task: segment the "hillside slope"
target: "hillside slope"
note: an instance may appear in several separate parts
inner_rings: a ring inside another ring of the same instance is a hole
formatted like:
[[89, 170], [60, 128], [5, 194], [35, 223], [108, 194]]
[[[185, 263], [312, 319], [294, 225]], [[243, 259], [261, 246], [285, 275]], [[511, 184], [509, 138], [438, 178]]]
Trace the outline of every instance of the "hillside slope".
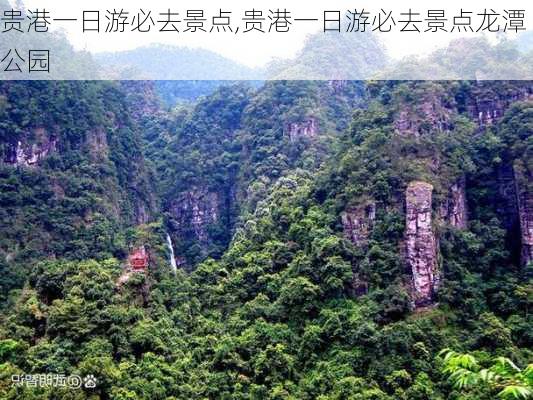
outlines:
[[0, 205], [0, 265], [4, 273], [2, 297], [6, 295], [12, 279], [21, 284], [33, 261], [45, 258], [85, 259], [124, 255], [125, 242], [122, 233], [126, 227], [148, 222], [155, 217], [157, 205], [142, 151], [140, 133], [123, 100], [123, 94], [117, 84], [90, 82], [1, 82], [0, 87]]
[[[360, 83], [274, 82], [257, 91], [246, 86], [223, 87], [194, 106], [176, 109], [170, 115], [154, 110], [131, 119], [132, 130], [121, 131], [118, 150], [109, 148], [109, 157], [88, 167], [109, 166], [111, 174], [89, 182], [106, 186], [95, 192], [106, 201], [89, 205], [121, 204], [118, 214], [101, 212], [109, 221], [132, 227], [124, 233], [150, 252], [149, 269], [124, 277], [128, 266], [111, 241], [104, 249], [89, 247], [82, 255], [38, 253], [29, 265], [22, 291], [14, 291], [0, 322], [0, 397], [8, 399], [135, 399], [462, 400], [492, 400], [498, 397], [499, 387], [481, 386], [462, 394], [443, 374], [439, 351], [444, 348], [473, 352], [484, 368], [494, 356], [508, 356], [522, 368], [533, 360], [531, 327], [532, 247], [532, 176], [533, 86], [531, 82], [397, 82]], [[55, 178], [55, 164], [72, 153], [60, 149], [67, 144], [78, 157], [90, 159], [90, 148], [67, 119], [62, 120], [57, 142], [31, 139], [16, 111], [33, 107], [4, 107], [11, 121], [9, 135], [2, 138], [9, 176], [2, 184], [4, 188], [40, 171]], [[112, 144], [115, 121], [131, 121], [119, 106], [149, 109], [108, 99], [126, 93], [114, 86], [86, 84], [82, 98], [93, 93], [90, 104], [104, 104], [106, 112], [82, 113], [71, 105], [83, 133], [110, 122], [108, 146]], [[151, 222], [137, 211], [142, 185], [141, 157], [119, 157], [142, 131], [147, 170], [153, 170], [164, 219]], [[95, 375], [97, 387], [80, 389], [10, 386], [11, 375], [36, 373]], [[166, 226], [171, 227], [178, 258], [185, 256], [196, 262], [192, 271], [170, 270], [164, 241]], [[12, 205], [2, 190], [2, 221], [23, 212], [23, 222], [38, 213], [26, 211], [26, 203]], [[20, 143], [40, 143], [21, 153], [11, 151], [10, 137], [23, 138]], [[26, 233], [8, 235], [7, 245], [27, 239]], [[47, 227], [39, 231], [58, 238], [57, 244], [70, 242]], [[22, 186], [35, 203], [42, 192], [27, 192], [34, 184]], [[71, 180], [81, 179], [76, 169], [67, 170]], [[81, 114], [96, 117], [85, 127]], [[216, 196], [236, 199], [233, 207]], [[16, 264], [7, 259], [4, 264], [13, 270]], [[110, 201], [111, 193], [119, 196], [119, 202]], [[65, 215], [80, 218], [70, 208]], [[40, 246], [55, 242], [34, 240]]]

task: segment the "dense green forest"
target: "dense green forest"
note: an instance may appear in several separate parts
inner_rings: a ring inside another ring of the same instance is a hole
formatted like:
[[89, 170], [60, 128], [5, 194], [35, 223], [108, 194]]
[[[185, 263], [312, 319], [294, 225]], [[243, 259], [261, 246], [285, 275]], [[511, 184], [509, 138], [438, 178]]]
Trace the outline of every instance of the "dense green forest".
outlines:
[[[0, 399], [127, 399], [462, 400], [523, 399], [532, 398], [533, 206], [533, 82], [270, 81], [263, 84], [227, 83], [190, 102], [167, 107], [176, 88], [148, 82], [4, 82], [0, 83]], [[97, 387], [35, 387], [13, 384], [11, 377], [30, 374], [94, 375]], [[149, 268], [133, 273], [127, 256], [141, 246], [149, 252]], [[178, 268], [173, 271], [168, 239]]]

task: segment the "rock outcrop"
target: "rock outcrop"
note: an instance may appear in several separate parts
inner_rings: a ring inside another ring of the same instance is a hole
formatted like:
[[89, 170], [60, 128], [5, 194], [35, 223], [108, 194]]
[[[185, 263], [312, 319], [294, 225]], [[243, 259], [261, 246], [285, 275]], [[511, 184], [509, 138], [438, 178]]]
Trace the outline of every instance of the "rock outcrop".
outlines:
[[437, 131], [446, 131], [451, 129], [452, 119], [455, 108], [450, 104], [448, 104], [440, 94], [428, 91], [422, 99], [411, 105], [403, 104], [395, 115], [394, 122], [394, 126], [397, 133], [408, 136], [416, 136]]
[[291, 142], [293, 142], [301, 138], [309, 138], [316, 137], [318, 133], [318, 121], [315, 117], [311, 117], [301, 122], [289, 123], [286, 128], [287, 133]]
[[186, 229], [189, 225], [192, 229], [194, 234], [199, 241], [204, 242], [208, 241], [208, 226], [217, 223], [219, 216], [219, 208], [220, 202], [219, 195], [214, 192], [208, 192], [195, 189], [184, 193], [180, 198], [173, 202], [171, 209], [175, 222], [176, 220], [178, 230]]
[[89, 152], [93, 160], [98, 161], [104, 160], [108, 155], [109, 151], [109, 147], [107, 138], [107, 134], [104, 128], [100, 127], [96, 127], [94, 131], [87, 135], [86, 140]]
[[533, 85], [526, 82], [521, 86], [514, 85], [506, 88], [507, 82], [501, 82], [500, 90], [494, 90], [495, 85], [491, 82], [490, 87], [486, 87], [484, 84], [480, 84], [474, 91], [474, 95], [470, 97], [470, 99], [467, 105], [467, 110], [472, 119], [476, 120], [480, 127], [492, 125], [500, 119], [508, 108], [515, 102], [533, 99]]
[[435, 299], [435, 293], [438, 287], [439, 281], [439, 274], [437, 258], [437, 240], [432, 225], [432, 196], [433, 186], [427, 183], [419, 181], [414, 181], [409, 184], [406, 192], [406, 261], [410, 268], [412, 276], [412, 295], [413, 301], [416, 307], [431, 305]]
[[527, 178], [527, 173], [518, 172], [520, 171], [515, 167], [517, 201], [518, 209], [518, 214], [520, 226], [521, 252], [521, 264], [524, 266], [533, 261], [533, 192], [531, 189], [531, 177]]
[[507, 231], [511, 241], [518, 246], [512, 249], [520, 252], [520, 260], [522, 265], [526, 265], [533, 260], [533, 192], [531, 184], [532, 179], [526, 172], [509, 162], [504, 164], [498, 168], [498, 196], [494, 201], [498, 215], [501, 219], [503, 226]]
[[517, 201], [517, 185], [515, 181], [515, 174], [511, 163], [503, 163], [497, 170], [498, 194], [498, 198], [494, 199], [498, 215], [500, 216], [505, 229], [510, 232], [514, 232], [518, 230], [519, 223]]
[[447, 196], [439, 208], [439, 214], [441, 218], [445, 223], [458, 229], [466, 229], [467, 225], [467, 215], [466, 192], [466, 185], [464, 177], [463, 177], [450, 187], [449, 191]]
[[529, 192], [519, 193], [519, 212], [521, 236], [521, 262], [523, 266], [533, 261], [533, 194]]
[[370, 202], [357, 206], [348, 208], [341, 216], [342, 223], [345, 237], [353, 243], [359, 246], [365, 245], [374, 223], [376, 211], [376, 207], [374, 202]]
[[[58, 142], [58, 138], [54, 135], [48, 135], [44, 128], [35, 128], [31, 134], [22, 135], [20, 139], [14, 142], [7, 142], [4, 146], [4, 163], [11, 164], [17, 166], [34, 166], [37, 164], [50, 154], [57, 150]], [[31, 142], [27, 138], [31, 136], [35, 138], [35, 140]]]

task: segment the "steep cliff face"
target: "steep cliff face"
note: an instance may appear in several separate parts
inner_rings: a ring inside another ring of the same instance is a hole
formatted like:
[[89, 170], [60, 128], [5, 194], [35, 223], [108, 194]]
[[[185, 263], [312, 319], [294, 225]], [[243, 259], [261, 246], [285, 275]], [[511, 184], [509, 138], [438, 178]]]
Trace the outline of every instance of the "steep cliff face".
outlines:
[[[496, 168], [495, 176], [497, 190], [492, 200], [502, 225], [506, 229], [509, 242], [514, 245], [520, 238], [522, 243], [521, 252], [522, 264], [527, 262], [529, 249], [528, 244], [531, 240], [528, 231], [528, 218], [530, 218], [528, 211], [528, 194], [527, 185], [522, 185], [518, 182], [520, 178], [513, 167], [513, 161], [518, 155], [510, 155], [511, 151], [507, 150], [501, 155], [503, 160]], [[501, 126], [502, 120], [505, 120], [508, 110], [516, 103], [531, 101], [533, 97], [533, 85], [529, 81], [519, 82], [478, 82], [470, 87], [468, 94], [464, 100], [462, 108], [466, 115], [477, 124], [479, 130], [483, 135], [489, 127], [496, 131], [507, 128]], [[517, 135], [522, 135], [526, 141], [531, 132], [525, 132]], [[502, 139], [506, 140], [514, 134], [508, 134]], [[518, 245], [512, 250], [513, 254], [518, 251]], [[507, 143], [511, 148], [515, 147], [512, 143]]]
[[127, 227], [153, 220], [157, 206], [150, 185], [149, 172], [143, 156], [138, 127], [132, 119], [126, 102], [118, 84], [99, 82], [55, 82], [0, 82], [0, 121], [0, 182], [3, 186], [0, 214], [0, 253], [15, 254], [12, 258], [14, 263], [40, 257], [94, 258], [121, 254], [119, 243], [115, 238]]
[[174, 239], [177, 265], [190, 270], [200, 261], [208, 257], [219, 257], [224, 250], [233, 233], [235, 200], [231, 191], [210, 191], [204, 188], [195, 187], [171, 200], [167, 213], [169, 226]]
[[309, 118], [301, 122], [288, 123], [286, 130], [288, 136], [291, 142], [293, 142], [301, 138], [312, 138], [317, 136], [319, 131], [318, 126], [318, 120], [314, 117], [309, 117]]
[[439, 216], [444, 222], [458, 229], [465, 229], [467, 226], [467, 213], [466, 190], [466, 185], [465, 178], [463, 177], [450, 187], [448, 194], [439, 208]]
[[516, 189], [519, 221], [520, 225], [521, 249], [521, 264], [524, 266], [533, 261], [533, 193], [531, 189], [532, 176], [528, 176], [527, 172], [519, 168], [515, 168]]
[[365, 204], [349, 208], [341, 215], [341, 219], [345, 237], [353, 243], [359, 246], [362, 246], [366, 244], [376, 216], [376, 207], [375, 202], [371, 201]]
[[533, 193], [526, 191], [519, 191], [519, 214], [521, 233], [521, 261], [524, 266], [533, 261]]
[[89, 153], [91, 155], [92, 159], [96, 161], [100, 160], [101, 161], [107, 159], [109, 152], [109, 147], [106, 130], [101, 127], [96, 127], [91, 133], [87, 135], [86, 141]]
[[[448, 142], [459, 148], [463, 142], [472, 140], [464, 131], [478, 136], [496, 134], [508, 148], [494, 158], [494, 173], [486, 177], [493, 185], [488, 190], [496, 190], [489, 200], [507, 233], [507, 240], [512, 260], [517, 259], [521, 243], [521, 263], [525, 266], [531, 259], [531, 219], [531, 189], [529, 171], [531, 167], [527, 153], [527, 141], [532, 132], [527, 132], [528, 121], [526, 115], [532, 115], [525, 105], [521, 115], [516, 112], [508, 117], [508, 111], [518, 102], [530, 101], [533, 96], [533, 86], [530, 82], [464, 83], [446, 84], [442, 86], [431, 83], [416, 85], [398, 86], [392, 99], [387, 99], [387, 105], [392, 104], [392, 123], [398, 142], [405, 140], [410, 151], [399, 156], [410, 160], [400, 168], [405, 170], [416, 164], [416, 175], [434, 183], [439, 190], [436, 208], [439, 218], [443, 223], [461, 230], [468, 229], [467, 177], [469, 172], [466, 164], [454, 161], [454, 167], [450, 168], [450, 151], [444, 146], [428, 147], [427, 142]], [[434, 293], [439, 281], [437, 255], [439, 251], [436, 236], [431, 227], [431, 190], [424, 185], [411, 183], [407, 192], [406, 258], [412, 274], [414, 302], [416, 306], [429, 304], [434, 301]], [[521, 158], [521, 169], [517, 171], [512, 162]], [[512, 124], [510, 128], [501, 127], [499, 123]], [[480, 195], [478, 190], [474, 188], [474, 196]], [[503, 129], [504, 133], [497, 132]]]
[[466, 93], [456, 93], [454, 98], [453, 91], [457, 89], [450, 87], [448, 91], [431, 83], [420, 84], [413, 88], [413, 92], [401, 94], [403, 101], [398, 104], [394, 120], [394, 126], [397, 132], [408, 135], [416, 135], [438, 131], [450, 131], [453, 127], [453, 115], [459, 112], [463, 112], [482, 129], [501, 120], [507, 110], [514, 103], [533, 99], [533, 86], [530, 81], [512, 83], [503, 81], [501, 82], [479, 82], [471, 84]]
[[[3, 163], [15, 166], [32, 167], [36, 167], [46, 159], [49, 155], [56, 154], [61, 154], [60, 134], [56, 130], [42, 127], [34, 127], [18, 135], [15, 140], [8, 140], [1, 145], [3, 154]], [[107, 159], [109, 149], [106, 129], [102, 126], [98, 126], [85, 134], [85, 144], [79, 147], [85, 148], [90, 155], [93, 161], [102, 161]], [[68, 143], [66, 147], [71, 147]]]
[[420, 95], [420, 98], [410, 103], [400, 103], [397, 112], [395, 113], [394, 126], [397, 132], [404, 135], [412, 135], [416, 136], [437, 131], [446, 131], [451, 129], [452, 121], [452, 116], [455, 111], [455, 104], [448, 94], [445, 95], [442, 91], [435, 88], [428, 88], [413, 95], [415, 96]]
[[412, 295], [413, 301], [416, 306], [423, 306], [431, 304], [435, 298], [435, 293], [438, 287], [440, 274], [437, 259], [437, 241], [435, 233], [432, 226], [432, 196], [433, 186], [427, 183], [418, 181], [414, 181], [409, 184], [406, 191], [406, 229], [405, 233], [406, 253], [406, 258], [412, 274]]
[[494, 199], [497, 204], [497, 211], [502, 221], [504, 228], [509, 231], [513, 231], [518, 229], [519, 222], [518, 215], [517, 192], [517, 186], [515, 181], [515, 177], [512, 165], [509, 163], [505, 163], [497, 168], [498, 198]]
[[533, 85], [529, 82], [509, 84], [508, 82], [492, 83], [485, 83], [481, 82], [473, 88], [472, 93], [469, 97], [466, 106], [468, 112], [471, 118], [477, 122], [480, 127], [484, 127], [492, 125], [500, 120], [504, 115], [506, 110], [515, 102], [529, 100], [533, 99]]
[[[351, 114], [361, 89], [359, 84], [344, 82], [334, 85], [323, 82], [267, 82], [257, 90], [244, 84], [221, 87], [184, 112], [177, 114], [171, 123], [160, 124], [165, 135], [164, 141], [159, 133], [147, 135], [151, 149], [160, 146], [165, 141], [164, 148], [150, 153], [149, 157], [159, 157], [168, 151], [165, 159], [155, 159], [162, 177], [160, 186], [171, 235], [176, 247], [176, 255], [186, 258], [190, 268], [207, 256], [219, 257], [228, 245], [235, 230], [235, 222], [240, 213], [252, 213], [257, 202], [265, 197], [277, 179], [295, 168], [310, 170], [316, 168], [329, 152], [330, 141], [348, 125]], [[153, 118], [149, 123], [148, 132], [154, 128]]]
[[181, 197], [174, 201], [170, 207], [173, 218], [176, 224], [175, 228], [179, 231], [184, 231], [190, 226], [196, 239], [205, 244], [209, 240], [208, 230], [210, 225], [215, 224], [219, 221], [220, 208], [223, 206], [220, 201], [218, 193], [203, 191], [199, 189], [195, 189], [185, 193]]
[[32, 129], [28, 132], [21, 135], [13, 141], [9, 140], [3, 144], [3, 160], [5, 163], [17, 166], [35, 166], [51, 153], [57, 151], [58, 145], [58, 137], [54, 134], [49, 134], [46, 128], [42, 127], [37, 127]]
[[[500, 162], [495, 168], [496, 184], [497, 189], [492, 200], [495, 206], [497, 214], [507, 232], [507, 241], [515, 260], [519, 259], [524, 266], [532, 260], [532, 225], [533, 215], [532, 199], [533, 165], [532, 161], [533, 157], [530, 143], [532, 135], [531, 128], [533, 121], [533, 101], [524, 101], [511, 105], [499, 123], [492, 129], [504, 146], [498, 155]], [[517, 93], [526, 93], [523, 89]]]

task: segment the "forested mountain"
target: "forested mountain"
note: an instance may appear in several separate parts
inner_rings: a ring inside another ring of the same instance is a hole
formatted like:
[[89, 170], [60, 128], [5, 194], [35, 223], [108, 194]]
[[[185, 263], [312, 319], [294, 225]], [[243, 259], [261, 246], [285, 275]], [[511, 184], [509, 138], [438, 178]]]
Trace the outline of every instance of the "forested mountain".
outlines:
[[1, 236], [2, 298], [6, 296], [13, 281], [21, 286], [34, 261], [45, 258], [89, 259], [88, 258], [124, 257], [124, 237], [119, 234], [119, 229], [147, 222], [157, 211], [157, 198], [153, 195], [150, 173], [145, 167], [139, 131], [131, 117], [118, 86], [110, 83], [58, 82], [1, 82], [0, 87], [0, 136]]
[[[11, 399], [183, 399], [423, 400], [515, 398], [509, 386], [530, 391], [531, 369], [509, 381], [474, 378], [498, 356], [508, 357], [521, 369], [532, 362], [533, 197], [532, 192], [533, 82], [434, 82], [272, 81], [258, 87], [243, 83], [223, 85], [210, 94], [168, 110], [158, 98], [158, 86], [148, 82], [3, 82], [0, 87], [0, 258], [3, 309], [0, 321], [0, 398]], [[12, 374], [95, 375], [97, 387], [78, 389], [11, 385]], [[454, 361], [455, 376], [465, 377], [463, 386], [454, 386], [442, 368]], [[474, 358], [448, 357], [437, 355], [444, 348], [473, 353]], [[135, 274], [133, 258], [146, 256], [148, 266]], [[174, 273], [166, 244], [167, 231], [178, 268]]]
[[340, 132], [348, 126], [352, 110], [363, 103], [364, 93], [361, 83], [345, 82], [286, 82], [269, 82], [257, 89], [245, 83], [220, 88], [193, 106], [177, 108], [171, 114], [151, 113], [142, 119], [149, 157], [155, 164], [160, 183], [160, 193], [170, 230], [181, 262], [190, 267], [207, 256], [220, 257], [231, 239], [237, 220], [247, 212], [253, 210], [258, 199], [263, 198], [275, 180], [295, 169], [315, 170], [331, 151]]

